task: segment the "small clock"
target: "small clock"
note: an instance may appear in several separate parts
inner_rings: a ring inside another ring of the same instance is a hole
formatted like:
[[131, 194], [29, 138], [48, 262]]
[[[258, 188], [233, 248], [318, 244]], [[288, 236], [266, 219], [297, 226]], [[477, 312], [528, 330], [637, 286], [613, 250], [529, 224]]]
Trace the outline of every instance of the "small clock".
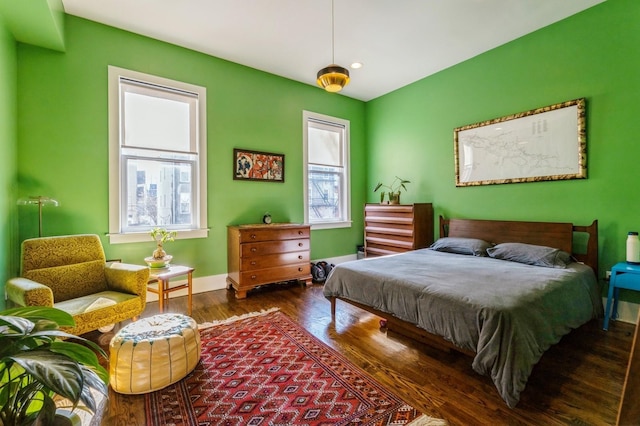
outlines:
[[263, 216], [263, 220], [262, 218], [264, 224], [271, 224], [272, 222], [271, 214], [267, 213]]

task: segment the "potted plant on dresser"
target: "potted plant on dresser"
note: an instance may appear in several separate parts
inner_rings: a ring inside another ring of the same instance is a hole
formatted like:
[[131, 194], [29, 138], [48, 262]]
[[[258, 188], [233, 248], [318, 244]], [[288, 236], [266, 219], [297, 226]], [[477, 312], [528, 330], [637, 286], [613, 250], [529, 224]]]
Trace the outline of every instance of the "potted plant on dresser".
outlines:
[[[381, 188], [388, 188], [388, 204], [400, 204], [400, 196], [401, 192], [400, 189], [407, 190], [406, 186], [410, 181], [401, 178], [395, 175], [395, 179], [388, 185], [383, 184], [382, 182], [378, 182], [373, 192], [377, 192]], [[387, 192], [383, 191], [380, 194], [380, 203], [384, 205], [384, 197]]]

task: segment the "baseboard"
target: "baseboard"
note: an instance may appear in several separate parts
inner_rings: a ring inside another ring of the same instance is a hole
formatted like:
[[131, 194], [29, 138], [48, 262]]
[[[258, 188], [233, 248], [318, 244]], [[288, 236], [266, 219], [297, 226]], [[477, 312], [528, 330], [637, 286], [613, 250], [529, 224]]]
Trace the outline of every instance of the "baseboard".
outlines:
[[329, 263], [338, 264], [353, 260], [357, 260], [357, 256], [358, 255], [354, 254], [352, 255], [348, 255], [337, 257], [328, 258], [322, 259], [312, 260], [312, 262], [316, 262], [322, 260], [323, 260]]
[[[226, 281], [227, 273], [202, 277], [194, 277], [192, 280], [192, 290], [194, 294], [217, 290], [225, 289], [227, 285]], [[355, 254], [344, 256], [314, 260], [315, 263], [320, 260], [324, 260], [330, 263], [337, 264], [352, 260], [356, 260], [357, 256]], [[182, 289], [169, 294], [169, 298], [187, 296], [187, 289]], [[157, 294], [147, 292], [147, 302], [157, 302], [158, 299]], [[182, 280], [172, 280], [170, 284], [174, 285], [183, 284], [187, 282], [185, 278]]]
[[[618, 316], [617, 321], [635, 324], [637, 323], [638, 315], [640, 308], [639, 304], [622, 301], [618, 301]], [[603, 297], [603, 305], [606, 310], [606, 303], [607, 299]]]
[[[210, 276], [200, 277], [194, 277], [192, 280], [192, 288], [193, 294], [216, 290], [226, 289], [226, 281], [227, 273]], [[188, 294], [187, 289], [182, 289], [169, 294], [169, 298], [184, 296]], [[158, 298], [157, 294], [147, 292], [147, 303], [152, 302], [156, 302]], [[185, 279], [181, 280], [171, 280], [169, 284], [173, 285], [183, 284], [188, 281]]]

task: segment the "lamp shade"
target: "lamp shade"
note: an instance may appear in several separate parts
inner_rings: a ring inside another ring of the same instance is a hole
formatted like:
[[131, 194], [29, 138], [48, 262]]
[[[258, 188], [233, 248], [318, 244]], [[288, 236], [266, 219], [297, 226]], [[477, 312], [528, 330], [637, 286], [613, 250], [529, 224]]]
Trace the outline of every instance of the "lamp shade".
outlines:
[[350, 79], [349, 75], [349, 71], [345, 68], [335, 64], [332, 64], [318, 71], [317, 76], [317, 84], [329, 92], [339, 92], [348, 84]]
[[49, 197], [41, 196], [31, 196], [27, 198], [20, 198], [17, 202], [18, 205], [48, 205], [57, 206], [59, 205], [58, 201]]
[[31, 196], [27, 198], [20, 198], [17, 202], [18, 205], [38, 205], [38, 217], [39, 237], [42, 237], [42, 209], [43, 205], [58, 206], [59, 202], [52, 198], [44, 196]]

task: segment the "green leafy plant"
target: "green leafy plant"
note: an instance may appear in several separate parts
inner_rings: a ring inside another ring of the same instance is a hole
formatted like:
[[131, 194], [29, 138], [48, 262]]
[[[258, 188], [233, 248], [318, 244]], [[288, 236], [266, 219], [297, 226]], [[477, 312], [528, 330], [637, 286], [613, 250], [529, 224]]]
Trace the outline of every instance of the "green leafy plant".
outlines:
[[56, 308], [31, 306], [10, 309], [0, 312], [0, 425], [31, 425], [38, 421], [45, 425], [51, 424], [55, 418], [56, 406], [53, 398], [58, 395], [69, 400], [74, 408], [85, 408], [95, 413], [96, 409], [96, 401], [91, 391], [95, 389], [108, 397], [108, 373], [99, 363], [98, 354], [106, 359], [106, 353], [96, 344], [81, 337], [64, 332], [59, 327], [75, 326], [74, 321], [71, 315]]
[[167, 255], [163, 248], [163, 243], [170, 241], [174, 241], [177, 235], [177, 231], [169, 231], [165, 228], [155, 227], [150, 232], [151, 237], [156, 241], [157, 247], [153, 254], [153, 259], [162, 259]]
[[[383, 184], [382, 182], [378, 182], [373, 191], [376, 192], [381, 188], [388, 188], [389, 200], [390, 202], [399, 201], [400, 193], [401, 193], [400, 189], [407, 191], [406, 184], [411, 183], [410, 181], [401, 178], [395, 175], [395, 179], [388, 185]], [[381, 204], [384, 201], [385, 191], [382, 191], [380, 195], [380, 200]]]

